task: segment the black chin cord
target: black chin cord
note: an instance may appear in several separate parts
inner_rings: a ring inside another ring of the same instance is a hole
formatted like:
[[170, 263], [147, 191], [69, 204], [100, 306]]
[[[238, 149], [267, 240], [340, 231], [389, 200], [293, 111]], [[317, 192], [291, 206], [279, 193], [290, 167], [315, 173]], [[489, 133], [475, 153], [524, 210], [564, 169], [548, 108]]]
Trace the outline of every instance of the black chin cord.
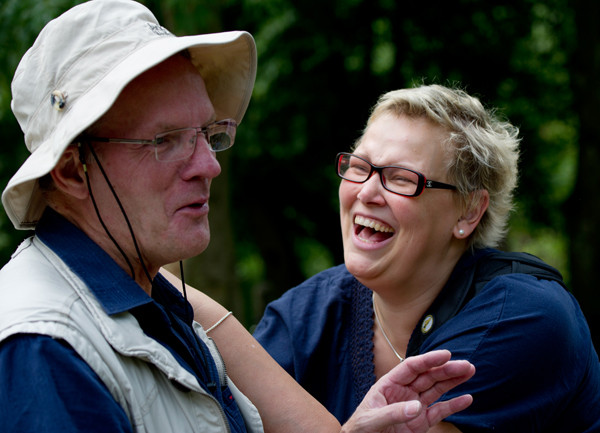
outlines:
[[185, 300], [187, 301], [187, 295], [185, 281], [184, 276], [184, 272], [183, 261], [181, 260], [179, 261], [180, 267], [180, 278], [182, 283], [183, 295]]
[[[146, 276], [150, 284], [152, 285], [152, 279], [142, 258], [140, 250], [130, 222], [122, 205], [100, 162], [92, 146], [88, 143], [86, 143], [103, 176], [123, 215], [129, 229], [137, 255]], [[131, 273], [132, 279], [135, 279], [135, 273], [132, 265], [130, 261], [122, 248], [109, 231], [101, 216], [95, 199], [92, 190], [86, 163], [81, 148], [81, 143], [78, 143], [80, 161], [83, 166], [89, 193], [97, 215], [100, 222], [106, 233], [117, 248], [127, 263]]]

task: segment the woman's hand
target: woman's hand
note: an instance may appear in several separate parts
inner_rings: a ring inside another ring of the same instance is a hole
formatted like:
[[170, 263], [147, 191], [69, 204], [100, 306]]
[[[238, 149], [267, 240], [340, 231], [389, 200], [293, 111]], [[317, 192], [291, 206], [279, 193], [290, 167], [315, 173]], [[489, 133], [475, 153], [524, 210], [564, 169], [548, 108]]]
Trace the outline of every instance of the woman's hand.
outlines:
[[385, 375], [371, 388], [353, 415], [342, 428], [342, 433], [372, 433], [376, 432], [395, 433], [424, 433], [448, 416], [466, 408], [472, 403], [472, 396], [462, 395], [451, 400], [432, 404], [444, 393], [472, 377], [475, 372], [475, 367], [467, 361], [451, 361], [450, 351], [440, 350], [408, 358]]

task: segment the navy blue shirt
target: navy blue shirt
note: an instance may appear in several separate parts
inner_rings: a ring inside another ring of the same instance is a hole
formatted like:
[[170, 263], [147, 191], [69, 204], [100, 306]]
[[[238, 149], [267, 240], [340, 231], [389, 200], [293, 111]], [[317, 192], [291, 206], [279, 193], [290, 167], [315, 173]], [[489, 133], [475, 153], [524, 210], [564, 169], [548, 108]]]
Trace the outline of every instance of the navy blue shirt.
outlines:
[[[471, 393], [474, 398], [473, 406], [446, 419], [464, 432], [600, 432], [600, 366], [585, 319], [574, 297], [558, 283], [523, 274], [511, 274], [494, 278], [452, 318], [431, 333], [420, 348], [420, 354], [441, 348], [451, 350], [454, 359], [466, 359], [473, 363], [477, 370], [473, 378], [441, 398], [446, 399], [458, 394]], [[370, 290], [361, 284], [342, 265], [320, 273], [289, 291], [269, 305], [254, 334], [267, 351], [306, 389], [343, 423], [349, 418], [375, 380], [373, 360], [373, 314]]]
[[[0, 432], [61, 432], [132, 432], [131, 426], [124, 411], [115, 400], [99, 377], [66, 342], [41, 335], [19, 334], [0, 343]], [[153, 280], [152, 298], [97, 245], [82, 232], [55, 212], [48, 210], [36, 228], [36, 235], [57, 254], [85, 282], [109, 315], [128, 312], [134, 315], [145, 333], [167, 348], [182, 366], [195, 376], [202, 387], [216, 398], [223, 408], [233, 432], [246, 432], [245, 424], [228, 387], [220, 385], [216, 367], [207, 347], [192, 330], [193, 309], [175, 288], [159, 275]]]

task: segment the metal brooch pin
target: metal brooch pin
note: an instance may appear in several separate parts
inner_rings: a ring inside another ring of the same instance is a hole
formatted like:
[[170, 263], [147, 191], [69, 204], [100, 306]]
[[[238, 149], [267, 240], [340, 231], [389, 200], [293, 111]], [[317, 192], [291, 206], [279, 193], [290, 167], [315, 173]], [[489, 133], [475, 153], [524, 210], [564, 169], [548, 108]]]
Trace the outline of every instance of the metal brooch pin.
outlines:
[[66, 101], [67, 97], [66, 94], [61, 91], [57, 90], [56, 90], [52, 92], [50, 99], [51, 105], [58, 111], [62, 111], [66, 105]]
[[424, 319], [421, 325], [421, 330], [422, 334], [427, 334], [432, 328], [434, 323], [434, 319], [433, 315], [427, 315]]

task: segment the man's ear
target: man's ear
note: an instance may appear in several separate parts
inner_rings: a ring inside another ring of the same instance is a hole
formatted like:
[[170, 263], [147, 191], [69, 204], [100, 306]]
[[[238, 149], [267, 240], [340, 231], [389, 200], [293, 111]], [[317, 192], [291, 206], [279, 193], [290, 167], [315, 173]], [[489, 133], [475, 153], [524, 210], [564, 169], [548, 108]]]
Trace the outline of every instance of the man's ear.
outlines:
[[472, 193], [470, 198], [470, 202], [466, 210], [465, 214], [460, 217], [455, 226], [453, 231], [455, 238], [462, 239], [469, 237], [476, 228], [489, 205], [489, 194], [487, 190], [479, 190]]
[[84, 172], [84, 167], [80, 159], [80, 150], [77, 146], [71, 145], [64, 152], [55, 167], [50, 173], [57, 188], [67, 194], [78, 199], [85, 199], [89, 195]]

